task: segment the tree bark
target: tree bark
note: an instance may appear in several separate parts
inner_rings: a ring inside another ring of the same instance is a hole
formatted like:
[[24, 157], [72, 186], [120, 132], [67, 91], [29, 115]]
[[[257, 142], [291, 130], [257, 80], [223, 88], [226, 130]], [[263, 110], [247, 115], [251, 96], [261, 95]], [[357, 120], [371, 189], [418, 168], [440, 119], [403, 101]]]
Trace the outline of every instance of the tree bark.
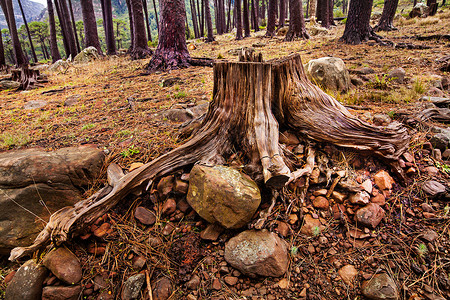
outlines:
[[434, 16], [436, 14], [438, 6], [437, 1], [438, 0], [427, 0], [427, 5], [429, 8], [429, 14], [427, 15], [431, 16]]
[[78, 52], [75, 40], [74, 34], [74, 30], [70, 21], [70, 17], [68, 7], [66, 1], [67, 0], [55, 0], [55, 4], [57, 2], [59, 3], [60, 13], [61, 11], [60, 23], [64, 23], [64, 26], [62, 28], [63, 32], [66, 37], [70, 55], [74, 58]]
[[28, 62], [24, 54], [19, 40], [14, 13], [13, 7], [12, 0], [0, 0], [0, 4], [2, 9], [9, 28], [12, 44], [15, 60], [16, 65], [20, 67], [24, 66], [28, 64]]
[[269, 0], [268, 9], [268, 14], [267, 27], [265, 36], [268, 37], [273, 37], [275, 33], [276, 13], [277, 13], [276, 9], [277, 5], [277, 0]]
[[159, 23], [157, 10], [155, 0], [153, 0], [154, 12], [156, 20], [157, 28], [157, 29], [159, 33]]
[[197, 13], [195, 5], [195, 0], [190, 0], [190, 4], [191, 14], [193, 25], [194, 31], [194, 35], [196, 39], [200, 37], [200, 34], [198, 26], [198, 20]]
[[[103, 22], [105, 34], [106, 44], [107, 54], [110, 55], [115, 55], [116, 53], [115, 41], [114, 36], [114, 28], [112, 16], [112, 9], [111, 0], [100, 0], [101, 5], [102, 7], [102, 11], [104, 18]], [[145, 27], [143, 28], [145, 32]], [[141, 2], [141, 6], [142, 8], [142, 4]], [[145, 26], [144, 24], [142, 25]]]
[[306, 31], [304, 16], [303, 11], [303, 6], [301, 0], [289, 0], [289, 11], [290, 17], [289, 28], [284, 41], [291, 41], [297, 38], [308, 39], [309, 37]]
[[100, 55], [104, 55], [103, 54], [101, 47], [98, 36], [97, 25], [92, 0], [80, 0], [80, 2], [82, 13], [84, 29], [85, 47], [91, 47], [89, 46], [95, 47]]
[[71, 52], [70, 49], [68, 40], [66, 32], [66, 22], [64, 21], [61, 9], [60, 4], [58, 0], [54, 0], [56, 11], [58, 16], [58, 20], [63, 20], [59, 22], [59, 24], [61, 29], [61, 33], [63, 38], [63, 43], [66, 56], [67, 59], [69, 57]]
[[140, 59], [144, 58], [148, 55], [152, 54], [150, 49], [148, 48], [147, 39], [145, 28], [145, 20], [144, 18], [142, 0], [130, 0], [130, 4], [132, 17], [133, 27], [133, 46], [130, 52], [132, 59]]
[[148, 70], [152, 72], [158, 70], [168, 70], [186, 67], [190, 66], [189, 62], [190, 56], [186, 45], [185, 30], [185, 11], [184, 0], [160, 0], [160, 27], [158, 45], [154, 54], [147, 67]]
[[201, 6], [201, 10], [199, 14], [200, 36], [203, 37], [204, 37], [205, 21], [205, 9], [204, 0], [200, 0], [201, 4], [199, 7], [199, 3], [198, 0], [197, 1], [197, 5], [199, 8], [199, 11]]
[[21, 13], [27, 33], [28, 39], [29, 41], [32, 54], [34, 63], [37, 63], [38, 61], [33, 43], [28, 25], [28, 23], [25, 16], [22, 5], [21, 0], [18, 0], [18, 2]]
[[[286, 8], [286, 0], [279, 0], [279, 21], [278, 28], [280, 28], [284, 27], [285, 23], [286, 15], [285, 16]], [[291, 17], [292, 19], [292, 14]]]
[[6, 62], [4, 49], [2, 35], [0, 31], [0, 69], [4, 69], [2, 68], [6, 67]]
[[152, 35], [150, 25], [150, 21], [149, 17], [148, 12], [147, 0], [142, 0], [142, 4], [145, 17], [145, 23], [147, 31], [148, 41], [152, 41]]
[[237, 29], [236, 36], [236, 40], [241, 40], [243, 39], [242, 32], [242, 21], [241, 4], [241, 0], [234, 0], [235, 2], [235, 8], [236, 28]]
[[309, 0], [309, 15], [311, 20], [316, 18], [316, 12], [317, 0]]
[[[134, 26], [132, 10], [131, 5], [131, 0], [126, 0], [127, 9], [128, 9], [129, 20], [130, 38], [130, 44], [127, 53], [131, 53], [132, 50], [134, 46], [133, 44], [134, 42]], [[104, 28], [105, 26], [105, 20], [104, 11], [102, 10], [104, 18], [103, 20]], [[100, 0], [101, 2], [104, 0]]]
[[319, 0], [317, 1], [316, 20], [321, 22], [321, 26], [327, 28], [327, 29], [331, 27], [334, 23], [333, 18], [333, 0]]
[[61, 59], [60, 53], [58, 48], [56, 36], [56, 27], [54, 15], [54, 11], [53, 7], [52, 0], [47, 0], [47, 7], [49, 26], [49, 30], [50, 50], [51, 54], [53, 63], [60, 59]]
[[249, 12], [249, 4], [248, 0], [243, 0], [243, 21], [244, 33], [244, 37], [250, 37], [250, 31]]
[[375, 31], [389, 31], [396, 30], [398, 29], [393, 26], [393, 22], [398, 4], [398, 0], [385, 0], [382, 14], [379, 23], [374, 28]]
[[77, 53], [81, 51], [78, 35], [76, 28], [76, 24], [73, 12], [73, 9], [71, 0], [68, 0], [68, 5], [71, 19], [73, 28], [73, 32], [77, 48]]
[[204, 17], [206, 22], [207, 32], [207, 37], [206, 42], [210, 42], [214, 41], [213, 28], [211, 17], [210, 9], [209, 0], [203, 0], [204, 12]]
[[[109, 185], [91, 197], [70, 207], [66, 207], [53, 214], [46, 226], [30, 247], [16, 248], [11, 251], [9, 260], [15, 260], [34, 251], [50, 242], [59, 245], [67, 240], [69, 236], [89, 227], [99, 217], [116, 204], [134, 189], [144, 189], [160, 178], [183, 168], [190, 168], [196, 163], [212, 165], [224, 164], [229, 157], [238, 150], [242, 153], [246, 172], [259, 183], [273, 189], [280, 189], [297, 175], [287, 165], [293, 166], [293, 161], [285, 155], [278, 142], [279, 127], [290, 129], [297, 134], [319, 142], [332, 143], [336, 145], [369, 152], [391, 161], [397, 160], [408, 147], [409, 137], [404, 127], [397, 122], [385, 127], [377, 127], [361, 121], [352, 115], [336, 100], [311, 83], [307, 78], [299, 54], [294, 54], [282, 59], [262, 62], [262, 57], [245, 53], [240, 56], [241, 62], [217, 62], [214, 67], [214, 76], [213, 99], [200, 127], [191, 139], [181, 146], [129, 173], [118, 179], [114, 176], [109, 176]], [[121, 173], [117, 165], [112, 164], [108, 169], [108, 174]]]
[[258, 6], [259, 1], [257, 0], [251, 0], [252, 6], [251, 5], [252, 10], [253, 28], [255, 32], [259, 31], [259, 17], [258, 10], [259, 12]]
[[348, 16], [343, 35], [339, 40], [343, 42], [349, 44], [359, 44], [364, 41], [367, 41], [372, 35], [372, 29], [369, 24], [373, 1], [374, 0], [350, 0], [350, 4]]

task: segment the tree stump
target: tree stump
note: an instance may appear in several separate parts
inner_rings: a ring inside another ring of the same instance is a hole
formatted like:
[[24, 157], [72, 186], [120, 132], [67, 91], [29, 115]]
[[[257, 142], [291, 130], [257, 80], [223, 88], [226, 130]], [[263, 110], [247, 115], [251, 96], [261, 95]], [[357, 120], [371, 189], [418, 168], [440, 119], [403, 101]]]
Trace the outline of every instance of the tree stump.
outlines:
[[110, 183], [95, 195], [70, 207], [64, 208], [52, 215], [46, 226], [30, 247], [12, 249], [10, 257], [11, 261], [38, 249], [48, 243], [50, 238], [56, 245], [66, 241], [68, 236], [91, 224], [133, 190], [148, 188], [155, 179], [162, 177], [182, 168], [190, 168], [196, 163], [213, 165], [224, 164], [231, 155], [238, 151], [245, 155], [246, 168], [252, 177], [273, 189], [278, 189], [297, 177], [288, 166], [292, 165], [288, 158], [284, 156], [278, 141], [279, 127], [291, 129], [306, 137], [319, 142], [327, 142], [342, 146], [371, 152], [389, 161], [395, 161], [407, 148], [409, 137], [405, 128], [398, 124], [387, 127], [378, 127], [362, 122], [352, 115], [336, 100], [311, 83], [306, 77], [299, 54], [291, 55], [285, 58], [262, 62], [262, 55], [256, 56], [251, 52], [245, 51], [240, 55], [240, 62], [217, 62], [214, 66], [214, 78], [213, 99], [200, 128], [189, 141], [175, 149], [118, 179], [113, 175], [119, 172], [113, 163], [108, 170]]

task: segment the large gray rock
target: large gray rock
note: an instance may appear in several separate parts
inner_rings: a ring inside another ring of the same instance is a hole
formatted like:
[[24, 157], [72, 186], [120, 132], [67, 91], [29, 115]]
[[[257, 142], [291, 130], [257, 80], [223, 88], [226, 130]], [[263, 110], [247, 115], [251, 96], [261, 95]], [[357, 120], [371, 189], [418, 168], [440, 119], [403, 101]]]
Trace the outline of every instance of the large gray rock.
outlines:
[[258, 231], [250, 230], [252, 231], [245, 231], [230, 239], [225, 246], [225, 259], [229, 264], [243, 273], [253, 277], [258, 276], [280, 277], [287, 271], [288, 263], [288, 253], [286, 243], [275, 234], [266, 230]]
[[95, 60], [99, 58], [99, 56], [98, 52], [96, 48], [92, 46], [91, 46], [84, 49], [79, 53], [76, 55], [73, 61], [75, 62], [73, 63], [86, 63]]
[[411, 18], [420, 17], [425, 17], [428, 15], [429, 11], [429, 10], [428, 6], [423, 3], [417, 3], [413, 8], [409, 14], [410, 19]]
[[6, 80], [2, 80], [4, 81], [0, 81], [0, 90], [9, 89], [18, 89], [20, 87], [20, 83], [16, 81]]
[[369, 299], [374, 300], [398, 300], [399, 296], [397, 287], [394, 281], [390, 278], [388, 274], [384, 273], [376, 275], [371, 279], [363, 283], [362, 288], [362, 294]]
[[12, 300], [35, 300], [41, 299], [42, 289], [43, 282], [47, 275], [48, 271], [45, 267], [41, 265], [37, 265], [33, 260], [29, 260], [21, 266], [11, 281], [8, 285], [5, 292], [5, 299]]
[[348, 91], [350, 83], [350, 78], [348, 70], [345, 67], [345, 65], [342, 59], [333, 57], [323, 57], [321, 58], [312, 60], [308, 62], [305, 66], [305, 70], [308, 77], [312, 81], [320, 85], [325, 88], [333, 90], [342, 91]]
[[261, 197], [259, 189], [254, 181], [249, 177], [230, 167], [222, 166], [215, 166], [211, 167], [207, 166], [195, 165], [190, 174], [189, 187], [187, 197], [187, 201], [196, 212], [204, 219], [211, 223], [217, 223], [226, 228], [239, 228], [246, 225], [251, 219], [253, 215], [256, 211], [261, 201]]
[[8, 254], [11, 248], [22, 246], [28, 246], [43, 228], [50, 215], [49, 211], [54, 212], [65, 206], [72, 205], [82, 199], [83, 190], [91, 183], [93, 179], [98, 178], [104, 159], [104, 152], [92, 146], [83, 146], [62, 149], [52, 152], [46, 152], [41, 149], [34, 149], [6, 152], [0, 154], [0, 254]]
[[[437, 133], [430, 139], [430, 141], [434, 147], [439, 149], [443, 152], [444, 151], [448, 148], [450, 148], [450, 129], [448, 128], [441, 128], [437, 130], [441, 131]], [[435, 130], [437, 129], [436, 127]]]
[[145, 281], [145, 274], [137, 274], [128, 278], [124, 284], [121, 295], [121, 299], [124, 300], [128, 300], [137, 299], [140, 295], [141, 290], [143, 285]]

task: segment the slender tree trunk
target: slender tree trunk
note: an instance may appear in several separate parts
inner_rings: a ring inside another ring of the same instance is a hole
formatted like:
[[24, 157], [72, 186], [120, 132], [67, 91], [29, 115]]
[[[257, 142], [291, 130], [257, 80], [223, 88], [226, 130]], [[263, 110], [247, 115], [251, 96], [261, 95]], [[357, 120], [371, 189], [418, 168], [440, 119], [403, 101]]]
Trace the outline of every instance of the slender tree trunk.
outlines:
[[257, 10], [255, 0], [251, 0], [251, 19], [252, 27], [255, 32], [259, 31], [259, 26], [258, 21]]
[[76, 24], [73, 12], [73, 9], [71, 0], [68, 0], [70, 15], [72, 23], [74, 34], [74, 36], [77, 48], [77, 52], [80, 52], [81, 50], [78, 35], [76, 28]]
[[[309, 0], [309, 15], [311, 20], [315, 19], [316, 18], [316, 14], [317, 0]], [[315, 22], [313, 21], [312, 21], [313, 23]]]
[[97, 25], [92, 0], [80, 0], [80, 2], [82, 13], [84, 29], [85, 47], [91, 47], [89, 46], [95, 47], [100, 55], [104, 55], [103, 54], [101, 47], [98, 36]]
[[229, 32], [231, 29], [231, 11], [232, 9], [231, 4], [231, 0], [229, 0], [228, 3], [228, 8], [227, 19], [226, 28], [226, 32]]
[[155, 0], [153, 0], [154, 12], [156, 20], [157, 28], [157, 29], [159, 33], [159, 23], [157, 10]]
[[[266, 0], [262, 0], [261, 10], [260, 17], [261, 20], [266, 20]], [[267, 26], [267, 21], [266, 24]]]
[[56, 28], [54, 15], [54, 11], [53, 7], [52, 0], [47, 0], [47, 8], [49, 23], [49, 32], [50, 46], [50, 50], [52, 58], [53, 63], [60, 59], [61, 59], [60, 53], [58, 48], [56, 36]]
[[62, 20], [64, 22], [64, 29], [66, 36], [70, 52], [71, 53], [73, 59], [75, 57], [77, 53], [78, 53], [74, 35], [74, 31], [71, 24], [69, 10], [67, 4], [65, 0], [54, 0], [58, 2], [59, 2], [60, 6], [61, 14], [62, 19], [60, 17], [60, 24]]
[[189, 62], [190, 56], [186, 45], [185, 30], [185, 19], [186, 17], [184, 0], [160, 0], [160, 27], [158, 44], [157, 48], [150, 61], [147, 67], [151, 72], [158, 70], [168, 70], [186, 67], [190, 66]]
[[371, 37], [372, 33], [372, 29], [369, 24], [373, 1], [374, 0], [350, 0], [350, 4], [348, 16], [343, 35], [339, 40], [343, 42], [349, 44], [359, 44], [364, 41], [366, 41]]
[[132, 49], [133, 51], [134, 43], [134, 25], [132, 9], [131, 4], [131, 0], [126, 0], [126, 3], [128, 11], [129, 18], [130, 34], [130, 45], [128, 51], [128, 53], [131, 53]]
[[[197, 0], [197, 6], [199, 9], [199, 15], [198, 13], [199, 19], [199, 26], [200, 36], [203, 37], [204, 37], [205, 18], [204, 2], [203, 0]], [[198, 2], [200, 1], [200, 3]]]
[[51, 58], [50, 57], [46, 46], [45, 41], [44, 39], [41, 39], [41, 45], [43, 53], [45, 58], [43, 59], [47, 60]]
[[143, 9], [145, 17], [146, 25], [148, 40], [148, 41], [152, 41], [152, 37], [150, 25], [150, 20], [148, 14], [147, 0], [142, 0]]
[[133, 38], [133, 47], [131, 53], [132, 59], [140, 59], [145, 57], [151, 54], [151, 52], [148, 47], [146, 34], [145, 29], [145, 23], [143, 11], [143, 7], [142, 0], [130, 0], [130, 4], [133, 18], [132, 17], [134, 31]]
[[244, 37], [250, 37], [250, 32], [249, 13], [249, 1], [247, 0], [243, 0], [243, 21], [244, 33]]
[[[111, 0], [101, 0], [103, 15], [104, 13], [104, 23], [103, 21], [104, 26], [107, 54], [110, 55], [115, 55], [116, 53], [115, 41], [114, 36], [114, 31], [112, 15], [112, 9]], [[145, 32], [145, 24], [142, 24], [144, 30]], [[142, 6], [142, 2], [140, 5]]]
[[192, 21], [193, 23], [194, 35], [196, 39], [200, 37], [200, 35], [198, 25], [198, 20], [197, 13], [195, 5], [195, 0], [190, 0], [190, 5]]
[[277, 0], [269, 0], [268, 8], [268, 12], [267, 29], [265, 36], [267, 37], [271, 37], [275, 35], [276, 16]]
[[242, 40], [242, 23], [241, 4], [241, 0], [234, 0], [235, 2], [235, 6], [236, 22], [236, 26], [237, 30], [236, 35], [236, 40]]
[[28, 64], [27, 60], [22, 49], [18, 35], [15, 18], [14, 17], [14, 12], [13, 7], [12, 0], [0, 0], [0, 2], [5, 18], [7, 21], [11, 38], [14, 53], [15, 61], [17, 66], [22, 67]]
[[[63, 39], [63, 43], [65, 52], [67, 58], [69, 57], [71, 52], [70, 50], [69, 43], [66, 32], [66, 23], [65, 23], [63, 18], [61, 9], [60, 4], [58, 0], [54, 0], [56, 11], [58, 16], [58, 20], [60, 20], [59, 24], [60, 26]], [[55, 42], [56, 40], [56, 33], [55, 34]], [[55, 30], [56, 32], [56, 27], [55, 26]]]
[[3, 44], [2, 35], [0, 31], [0, 69], [4, 68], [6, 66], [6, 62], [4, 48]]
[[385, 0], [382, 14], [379, 22], [377, 26], [373, 27], [375, 31], [389, 31], [398, 29], [393, 26], [393, 22], [397, 8], [399, 0]]
[[285, 13], [286, 0], [279, 0], [279, 21], [278, 28], [280, 28], [284, 27], [285, 23], [286, 16]]
[[434, 16], [436, 14], [438, 6], [437, 1], [438, 0], [427, 0], [427, 5], [429, 8], [429, 16]]
[[300, 38], [307, 39], [310, 38], [306, 31], [305, 25], [305, 21], [303, 11], [303, 6], [301, 0], [289, 0], [289, 13], [290, 17], [289, 28], [284, 41], [291, 41], [296, 38]]
[[22, 17], [23, 17], [24, 23], [27, 33], [28, 38], [30, 45], [31, 50], [34, 62], [37, 63], [38, 61], [33, 43], [26, 18], [24, 13], [22, 5], [21, 0], [18, 0], [18, 2]]
[[203, 0], [203, 5], [205, 9], [205, 15], [207, 30], [207, 37], [206, 42], [210, 42], [214, 41], [213, 28], [211, 17], [210, 9], [209, 0]]

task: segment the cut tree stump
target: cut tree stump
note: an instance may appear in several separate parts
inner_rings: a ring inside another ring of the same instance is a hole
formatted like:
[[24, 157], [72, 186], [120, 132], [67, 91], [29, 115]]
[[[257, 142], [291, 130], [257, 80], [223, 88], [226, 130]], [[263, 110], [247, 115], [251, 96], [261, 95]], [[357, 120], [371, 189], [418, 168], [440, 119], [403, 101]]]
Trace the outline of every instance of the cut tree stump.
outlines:
[[351, 115], [343, 105], [307, 80], [299, 54], [294, 54], [284, 58], [263, 62], [261, 55], [255, 56], [252, 52], [244, 51], [240, 56], [240, 62], [217, 62], [214, 66], [214, 78], [213, 99], [201, 126], [192, 138], [181, 146], [123, 176], [113, 174], [121, 172], [113, 164], [107, 172], [111, 182], [93, 196], [70, 207], [64, 208], [53, 214], [46, 226], [31, 246], [11, 250], [10, 261], [31, 253], [52, 241], [57, 246], [92, 223], [132, 191], [148, 189], [155, 180], [183, 168], [188, 168], [197, 163], [210, 165], [224, 164], [230, 156], [238, 151], [244, 154], [247, 173], [257, 181], [274, 190], [282, 187], [302, 172], [292, 172], [288, 166], [293, 165], [289, 158], [284, 155], [278, 142], [279, 127], [292, 130], [305, 137], [320, 142], [332, 143], [339, 146], [367, 151], [394, 163], [407, 148], [409, 141], [409, 136], [405, 128], [396, 123], [386, 127], [376, 127], [362, 121]]

